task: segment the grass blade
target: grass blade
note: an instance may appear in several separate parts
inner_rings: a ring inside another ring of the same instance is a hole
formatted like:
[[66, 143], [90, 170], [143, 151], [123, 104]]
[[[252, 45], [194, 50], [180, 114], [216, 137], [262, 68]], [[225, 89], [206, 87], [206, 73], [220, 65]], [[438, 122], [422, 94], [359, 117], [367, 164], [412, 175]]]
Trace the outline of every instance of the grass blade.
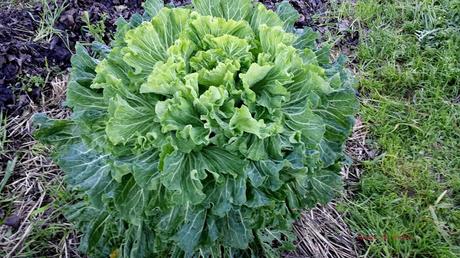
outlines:
[[17, 160], [17, 156], [12, 160], [8, 161], [4, 176], [0, 183], [0, 192], [2, 191], [8, 180], [11, 176], [15, 167]]

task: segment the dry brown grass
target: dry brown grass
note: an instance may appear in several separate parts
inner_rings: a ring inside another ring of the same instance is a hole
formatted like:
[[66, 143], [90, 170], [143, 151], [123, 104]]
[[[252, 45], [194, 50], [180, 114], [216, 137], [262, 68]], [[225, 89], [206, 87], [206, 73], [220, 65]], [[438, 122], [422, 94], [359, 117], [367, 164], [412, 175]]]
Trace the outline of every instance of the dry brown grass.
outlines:
[[[77, 246], [77, 237], [70, 224], [66, 222], [56, 204], [55, 196], [50, 192], [63, 191], [61, 172], [49, 159], [47, 148], [36, 142], [32, 136], [33, 129], [32, 118], [35, 113], [41, 112], [55, 118], [64, 118], [68, 116], [68, 111], [60, 106], [64, 99], [67, 80], [67, 76], [59, 76], [51, 82], [51, 88], [45, 91], [40, 103], [34, 103], [30, 100], [29, 106], [25, 108], [22, 114], [8, 117], [6, 125], [6, 132], [7, 138], [4, 152], [0, 158], [3, 162], [17, 158], [12, 175], [1, 194], [0, 207], [5, 217], [5, 223], [0, 226], [0, 257], [35, 257], [39, 256], [50, 257], [78, 257]], [[0, 172], [0, 177], [4, 176], [4, 172]], [[46, 243], [39, 243], [39, 241], [46, 241]]]

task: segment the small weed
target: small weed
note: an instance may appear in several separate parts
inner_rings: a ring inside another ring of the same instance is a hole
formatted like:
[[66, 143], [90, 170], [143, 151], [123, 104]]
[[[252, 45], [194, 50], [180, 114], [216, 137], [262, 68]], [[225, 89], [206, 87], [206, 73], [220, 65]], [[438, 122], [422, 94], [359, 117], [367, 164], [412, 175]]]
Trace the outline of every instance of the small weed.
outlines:
[[48, 147], [41, 143], [37, 142], [32, 147], [31, 152], [34, 156], [46, 154], [45, 153], [49, 150]]
[[89, 13], [88, 11], [85, 11], [82, 16], [82, 19], [85, 24], [85, 26], [83, 26], [83, 30], [90, 34], [95, 40], [101, 43], [104, 43], [104, 36], [106, 29], [105, 22], [107, 18], [107, 14], [102, 14], [100, 19], [96, 23], [92, 23], [90, 20]]
[[40, 88], [44, 87], [46, 83], [45, 79], [39, 76], [35, 75], [25, 75], [25, 76], [21, 78], [21, 90], [27, 92], [31, 92], [34, 87], [38, 87]]

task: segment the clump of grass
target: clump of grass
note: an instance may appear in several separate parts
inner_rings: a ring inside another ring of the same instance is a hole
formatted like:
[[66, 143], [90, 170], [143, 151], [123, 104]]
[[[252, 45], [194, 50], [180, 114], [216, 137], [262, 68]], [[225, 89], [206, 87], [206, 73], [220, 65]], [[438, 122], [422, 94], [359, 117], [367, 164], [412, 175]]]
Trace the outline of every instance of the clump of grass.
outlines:
[[39, 22], [39, 26], [36, 32], [35, 36], [34, 41], [50, 41], [56, 35], [62, 37], [63, 35], [61, 30], [55, 28], [54, 26], [58, 20], [62, 13], [67, 7], [67, 1], [65, 0], [60, 3], [56, 0], [41, 0], [42, 12]]
[[460, 10], [458, 2], [445, 0], [435, 1], [424, 1], [408, 0], [394, 1], [360, 0], [354, 7], [340, 9], [356, 19], [362, 42], [358, 45], [357, 55], [362, 102], [361, 115], [364, 121], [370, 128], [371, 134], [381, 152], [380, 159], [364, 163], [365, 172], [359, 185], [359, 190], [355, 198], [339, 206], [347, 215], [346, 220], [366, 247], [361, 254], [371, 257], [460, 257], [460, 157], [458, 153], [460, 146], [460, 78], [460, 28], [459, 24]]
[[3, 155], [5, 151], [5, 146], [7, 139], [7, 135], [6, 124], [7, 118], [5, 114], [1, 111], [0, 112], [0, 155]]

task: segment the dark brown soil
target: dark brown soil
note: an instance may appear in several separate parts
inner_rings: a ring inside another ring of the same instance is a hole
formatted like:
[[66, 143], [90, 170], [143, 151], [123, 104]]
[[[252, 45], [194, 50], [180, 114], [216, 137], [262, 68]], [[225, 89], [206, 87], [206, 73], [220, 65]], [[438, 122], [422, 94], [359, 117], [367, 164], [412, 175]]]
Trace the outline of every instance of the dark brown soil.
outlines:
[[[23, 85], [27, 82], [22, 79], [37, 75], [42, 78], [50, 78], [54, 75], [70, 67], [70, 58], [76, 42], [90, 42], [94, 40], [90, 34], [83, 30], [84, 23], [82, 19], [84, 11], [88, 11], [91, 23], [95, 23], [101, 19], [102, 15], [106, 15], [105, 24], [107, 32], [114, 31], [114, 25], [118, 17], [122, 16], [128, 19], [133, 13], [141, 12], [141, 0], [104, 0], [100, 1], [84, 0], [67, 1], [67, 6], [53, 27], [60, 31], [60, 35], [55, 35], [49, 40], [34, 41], [35, 35], [39, 27], [39, 23], [43, 10], [41, 6], [25, 9], [16, 9], [12, 7], [0, 10], [0, 110], [5, 110], [10, 113], [17, 113], [32, 100], [38, 99], [41, 95], [41, 88], [35, 85]], [[107, 33], [103, 39], [108, 42], [111, 34]]]
[[[313, 28], [315, 27], [315, 23], [313, 19], [313, 15], [322, 13], [326, 10], [329, 0], [290, 0], [291, 5], [298, 11], [300, 15], [300, 20], [295, 24], [300, 27], [308, 26]], [[276, 10], [276, 4], [281, 2], [284, 0], [261, 0], [262, 3], [272, 10]]]
[[191, 0], [167, 0], [163, 1], [168, 5], [168, 4], [171, 5], [178, 7], [178, 6], [182, 6], [186, 5], [191, 4]]

